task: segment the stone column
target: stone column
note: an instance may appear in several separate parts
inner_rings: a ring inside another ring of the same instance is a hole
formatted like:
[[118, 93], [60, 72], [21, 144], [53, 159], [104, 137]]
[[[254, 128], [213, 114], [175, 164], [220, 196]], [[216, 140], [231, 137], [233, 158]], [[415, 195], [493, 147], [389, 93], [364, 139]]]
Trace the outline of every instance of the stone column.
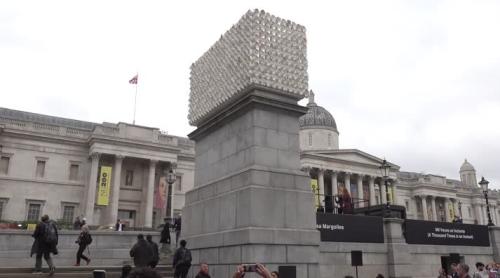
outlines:
[[370, 206], [372, 206], [376, 205], [375, 191], [375, 187], [374, 184], [375, 178], [374, 176], [370, 176], [369, 179], [369, 183], [370, 201]]
[[147, 191], [146, 202], [146, 206], [144, 220], [144, 227], [150, 228], [152, 227], [153, 209], [154, 186], [155, 176], [156, 165], [158, 161], [156, 160], [150, 160], [149, 171], [148, 182]]
[[406, 242], [403, 231], [403, 225], [404, 221], [403, 219], [389, 218], [384, 218], [384, 227], [385, 241], [387, 248], [387, 266], [388, 274], [384, 277], [413, 277], [415, 274], [411, 266], [414, 262], [413, 254], [408, 250], [410, 250], [409, 246]]
[[429, 196], [431, 201], [432, 217], [432, 219], [430, 220], [437, 221], [438, 221], [436, 207], [436, 198], [433, 196]]
[[452, 203], [453, 213], [455, 216], [459, 216], [458, 206], [457, 201], [457, 199], [452, 199]]
[[428, 217], [427, 204], [426, 197], [428, 196], [422, 195], [421, 198], [423, 214], [423, 219], [425, 220], [429, 220]]
[[121, 175], [122, 163], [125, 156], [117, 155], [115, 157], [115, 161], [113, 169], [113, 186], [111, 194], [111, 203], [109, 209], [109, 215], [108, 224], [111, 226], [115, 224], [118, 218], [119, 199], [121, 180]]
[[337, 172], [332, 172], [331, 184], [332, 194], [333, 195], [337, 195], [338, 193], [338, 183], [337, 176], [338, 178]]
[[391, 180], [390, 186], [392, 199], [391, 201], [391, 205], [392, 204], [396, 205], [397, 203], [396, 185], [396, 180]]
[[451, 222], [452, 220], [450, 214], [450, 209], [449, 211], [450, 204], [450, 200], [449, 198], [445, 198], [444, 207], [445, 205], [445, 218], [446, 222]]
[[324, 201], [325, 195], [324, 178], [324, 169], [319, 169], [318, 172], [318, 183], [320, 199], [320, 203], [319, 205], [324, 208], [325, 203]]
[[97, 182], [98, 170], [100, 155], [99, 153], [91, 153], [91, 168], [90, 175], [87, 187], [86, 196], [85, 216], [87, 224], [95, 224], [93, 221], [94, 209], [95, 203]]
[[496, 212], [497, 208], [496, 206], [492, 206], [491, 209], [492, 209], [491, 212], [493, 219], [495, 225], [498, 225], [498, 221], [497, 214]]
[[357, 196], [359, 200], [358, 201], [358, 207], [364, 207], [365, 205], [363, 201], [362, 201], [364, 198], [363, 186], [362, 182], [363, 176], [364, 175], [358, 174], [357, 179], [357, 184], [358, 196]]
[[351, 196], [352, 198], [353, 196], [351, 194], [350, 183], [350, 173], [348, 173], [346, 172], [344, 176], [344, 184], [346, 189], [349, 193]]
[[482, 210], [483, 220], [484, 225], [487, 225], [488, 223], [488, 218], [486, 208], [486, 204], [485, 204], [481, 206]]
[[483, 221], [482, 216], [481, 205], [479, 204], [473, 204], [474, 211], [475, 217], [476, 218], [478, 223], [476, 223], [480, 225], [484, 224]]
[[381, 200], [382, 204], [386, 204], [387, 202], [387, 194], [385, 185], [384, 180], [385, 179], [381, 178], [380, 183], [380, 190], [382, 197], [381, 195]]
[[490, 238], [490, 243], [492, 247], [493, 253], [493, 260], [496, 262], [500, 261], [500, 227], [494, 226], [490, 226], [492, 227], [488, 227]]

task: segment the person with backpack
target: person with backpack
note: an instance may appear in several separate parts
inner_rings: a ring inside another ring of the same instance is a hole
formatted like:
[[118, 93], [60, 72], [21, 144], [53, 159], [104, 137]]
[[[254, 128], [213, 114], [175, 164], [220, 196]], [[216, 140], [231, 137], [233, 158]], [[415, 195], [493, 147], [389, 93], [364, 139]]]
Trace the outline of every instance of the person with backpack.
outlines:
[[73, 266], [80, 266], [80, 262], [82, 258], [85, 260], [87, 265], [89, 264], [91, 260], [90, 258], [83, 255], [83, 253], [88, 246], [92, 243], [92, 238], [89, 232], [89, 228], [88, 225], [84, 225], [81, 229], [81, 233], [80, 233], [78, 238], [75, 243], [77, 243], [79, 246], [76, 257], [76, 262]]
[[187, 243], [185, 240], [181, 240], [180, 243], [181, 246], [177, 249], [174, 255], [173, 260], [174, 274], [174, 278], [186, 278], [188, 272], [191, 265], [192, 258], [190, 250], [186, 248]]
[[133, 259], [135, 267], [148, 267], [151, 262], [153, 258], [153, 250], [148, 242], [144, 239], [144, 235], [142, 234], [138, 234], [137, 239], [138, 239], [136, 244], [134, 245], [130, 251], [130, 256], [134, 258]]
[[147, 235], [146, 238], [147, 242], [149, 243], [151, 248], [153, 252], [152, 260], [151, 260], [150, 264], [149, 264], [151, 268], [155, 268], [158, 264], [159, 260], [159, 248], [157, 243], [152, 241], [152, 235]]
[[53, 275], [55, 271], [55, 267], [53, 263], [50, 254], [51, 253], [55, 254], [54, 255], [58, 254], [57, 248], [58, 240], [58, 232], [57, 227], [55, 222], [50, 220], [48, 215], [43, 215], [40, 221], [36, 226], [33, 236], [35, 240], [32, 247], [31, 252], [31, 256], [36, 253], [36, 260], [35, 265], [34, 274], [41, 274], [42, 266], [42, 255], [49, 267], [49, 274]]

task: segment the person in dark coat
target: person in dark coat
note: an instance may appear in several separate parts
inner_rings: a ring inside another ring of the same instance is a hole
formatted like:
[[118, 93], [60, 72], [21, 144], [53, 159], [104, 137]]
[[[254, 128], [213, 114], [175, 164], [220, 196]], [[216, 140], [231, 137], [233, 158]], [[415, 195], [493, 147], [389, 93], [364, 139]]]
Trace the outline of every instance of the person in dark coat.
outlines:
[[162, 244], [162, 248], [163, 248], [165, 244], [169, 244], [171, 243], [170, 228], [170, 223], [166, 217], [165, 219], [165, 223], [161, 232], [160, 244], [161, 242]]
[[150, 263], [151, 268], [155, 268], [159, 261], [159, 249], [158, 244], [152, 241], [152, 235], [147, 235], [146, 238], [149, 245], [150, 243], [151, 250], [152, 248], [153, 254], [152, 259]]
[[207, 263], [201, 263], [200, 265], [200, 269], [199, 273], [194, 277], [196, 278], [211, 278], [211, 276], [209, 274], [209, 268]]
[[180, 216], [176, 218], [174, 222], [174, 227], [176, 235], [176, 248], [178, 243], [181, 231], [181, 227], [182, 221]]
[[137, 267], [145, 267], [149, 266], [150, 262], [152, 261], [153, 255], [153, 251], [150, 245], [144, 238], [143, 234], [139, 234], [137, 237], [137, 242], [132, 248], [130, 251], [130, 256], [133, 257], [134, 265]]
[[43, 215], [40, 221], [36, 226], [33, 236], [35, 240], [32, 247], [31, 252], [31, 256], [36, 253], [36, 261], [35, 265], [34, 274], [41, 274], [42, 264], [42, 255], [48, 265], [51, 276], [55, 272], [55, 268], [51, 258], [50, 253], [58, 254], [57, 248], [58, 238], [58, 233], [56, 223], [50, 220], [48, 215]]
[[82, 225], [80, 224], [82, 223], [79, 217], [77, 216], [73, 224], [73, 230], [80, 230]]
[[87, 265], [90, 263], [91, 259], [82, 254], [83, 253], [92, 240], [90, 234], [88, 225], [83, 225], [85, 226], [82, 226], [81, 232], [76, 242], [79, 246], [76, 257], [77, 257], [76, 262], [74, 266], [80, 266], [80, 262], [82, 258], [85, 260]]
[[173, 259], [174, 274], [174, 278], [186, 278], [188, 272], [191, 265], [192, 258], [190, 250], [186, 248], [187, 243], [185, 240], [181, 240], [180, 243], [181, 247], [178, 248], [175, 253]]

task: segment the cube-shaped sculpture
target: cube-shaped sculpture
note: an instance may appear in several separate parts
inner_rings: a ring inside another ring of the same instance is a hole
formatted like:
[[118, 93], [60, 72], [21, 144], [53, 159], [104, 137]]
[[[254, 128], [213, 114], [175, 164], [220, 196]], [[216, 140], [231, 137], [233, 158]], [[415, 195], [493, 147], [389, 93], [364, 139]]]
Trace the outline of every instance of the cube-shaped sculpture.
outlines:
[[191, 125], [197, 126], [208, 117], [236, 99], [247, 88], [254, 85], [276, 90], [301, 99], [307, 94], [308, 83], [305, 27], [258, 10], [249, 11], [230, 29], [201, 57], [191, 65], [189, 114], [188, 118]]

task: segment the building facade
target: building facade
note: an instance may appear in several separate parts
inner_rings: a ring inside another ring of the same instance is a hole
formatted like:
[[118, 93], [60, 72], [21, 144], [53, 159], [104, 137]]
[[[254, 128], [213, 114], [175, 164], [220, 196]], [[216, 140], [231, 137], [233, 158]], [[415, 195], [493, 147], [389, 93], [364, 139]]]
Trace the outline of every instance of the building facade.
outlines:
[[[435, 221], [444, 221], [451, 222], [457, 215], [466, 223], [488, 224], [487, 209], [483, 191], [478, 185], [475, 169], [466, 159], [458, 171], [460, 180], [449, 179], [443, 176], [400, 171], [400, 166], [389, 162], [390, 170], [388, 181], [388, 188], [389, 194], [387, 194], [381, 170], [382, 159], [356, 149], [339, 149], [339, 132], [334, 117], [324, 108], [316, 104], [314, 100], [314, 93], [311, 92], [309, 98], [308, 113], [299, 119], [300, 131], [301, 165], [303, 170], [309, 173], [312, 180], [317, 181], [319, 205], [326, 206], [325, 197], [339, 194], [344, 187], [355, 201], [357, 207], [387, 203], [387, 197], [390, 203], [405, 206], [408, 218]], [[489, 206], [493, 223], [497, 224], [500, 219], [500, 202], [498, 190], [489, 190]]]
[[[179, 214], [184, 204], [184, 193], [192, 187], [194, 175], [194, 143], [186, 138], [164, 134], [159, 129], [123, 123], [114, 124], [106, 123], [99, 124], [0, 108], [0, 220], [37, 221], [44, 213], [55, 219], [62, 219], [71, 223], [78, 215], [84, 217], [92, 225], [114, 225], [118, 218], [129, 226], [152, 227], [160, 223], [164, 217]], [[170, 168], [174, 171], [177, 178], [174, 184], [168, 185], [165, 181], [165, 177]], [[103, 167], [108, 167], [109, 177], [104, 176]], [[107, 180], [108, 189], [99, 185]]]

